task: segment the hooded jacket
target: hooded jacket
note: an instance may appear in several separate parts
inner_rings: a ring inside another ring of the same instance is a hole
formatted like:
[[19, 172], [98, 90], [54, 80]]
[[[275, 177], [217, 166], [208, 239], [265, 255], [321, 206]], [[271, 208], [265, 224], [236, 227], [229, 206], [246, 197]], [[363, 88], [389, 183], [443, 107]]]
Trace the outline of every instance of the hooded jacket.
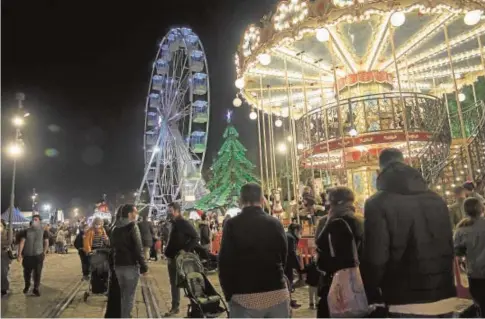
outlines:
[[[456, 296], [456, 291], [454, 283], [453, 262], [454, 257], [452, 229], [448, 209], [443, 199], [437, 194], [429, 190], [419, 171], [403, 163], [392, 163], [382, 171], [377, 180], [377, 192], [365, 202], [364, 243], [361, 270], [369, 302], [384, 302], [389, 305], [402, 305], [434, 302]], [[378, 293], [380, 288], [382, 295]]]
[[458, 224], [454, 239], [454, 244], [456, 255], [461, 256], [466, 256], [468, 276], [471, 278], [485, 279], [485, 217], [480, 217], [476, 219], [468, 218], [464, 219]]

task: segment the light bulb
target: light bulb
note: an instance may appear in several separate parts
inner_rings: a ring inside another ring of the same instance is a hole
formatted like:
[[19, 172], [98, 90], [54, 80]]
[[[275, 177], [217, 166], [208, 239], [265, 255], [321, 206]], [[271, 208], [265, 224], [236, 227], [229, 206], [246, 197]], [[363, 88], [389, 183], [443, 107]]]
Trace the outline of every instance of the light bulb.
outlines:
[[251, 120], [254, 120], [258, 118], [256, 117], [258, 117], [256, 112], [254, 110], [250, 112], [249, 116]]
[[462, 102], [466, 100], [466, 95], [463, 93], [459, 93], [458, 96], [459, 101]]
[[287, 118], [289, 115], [289, 108], [287, 107], [282, 107], [281, 110], [281, 116], [285, 118]]
[[282, 124], [282, 120], [278, 118], [275, 122], [275, 126], [277, 127], [281, 127], [283, 123]]
[[12, 119], [12, 121], [15, 127], [19, 127], [23, 125], [24, 123], [24, 119], [22, 117], [16, 116]]
[[23, 153], [23, 149], [21, 145], [18, 143], [14, 143], [10, 145], [7, 150], [10, 155], [15, 157], [20, 155]]
[[154, 152], [155, 153], [156, 153], [160, 151], [160, 149], [157, 145], [156, 148], [155, 146], [153, 150]]
[[466, 13], [464, 17], [464, 23], [469, 26], [471, 26], [475, 25], [479, 22], [481, 18], [482, 12], [481, 10], [474, 10]]
[[278, 149], [280, 153], [286, 153], [287, 149], [287, 147], [285, 143], [281, 143], [278, 145]]
[[269, 65], [271, 62], [271, 56], [269, 54], [265, 53], [258, 55], [258, 59], [261, 64], [265, 66]]
[[287, 137], [287, 139], [290, 143], [292, 140], [292, 139], [291, 135]]
[[403, 12], [397, 11], [399, 12], [394, 12], [391, 16], [391, 17], [390, 21], [392, 26], [397, 27], [399, 27], [403, 25], [406, 19], [405, 15]]
[[319, 42], [325, 42], [329, 40], [330, 36], [329, 31], [325, 28], [319, 28], [321, 29], [317, 29], [316, 33], [316, 37]]
[[353, 137], [358, 135], [358, 133], [356, 129], [352, 128], [349, 132], [349, 135]]
[[297, 145], [297, 149], [300, 150], [301, 150], [305, 147], [304, 146], [302, 143], [298, 143]]
[[233, 101], [233, 106], [236, 107], [240, 107], [242, 104], [242, 100], [238, 97], [236, 97]]
[[238, 89], [240, 89], [244, 88], [245, 84], [244, 78], [238, 78], [237, 80], [236, 78], [235, 85]]

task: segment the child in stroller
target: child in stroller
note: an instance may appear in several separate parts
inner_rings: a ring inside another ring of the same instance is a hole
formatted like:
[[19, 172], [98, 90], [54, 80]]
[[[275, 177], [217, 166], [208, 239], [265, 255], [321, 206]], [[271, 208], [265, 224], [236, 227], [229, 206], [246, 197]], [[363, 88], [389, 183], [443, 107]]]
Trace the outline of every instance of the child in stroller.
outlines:
[[221, 295], [217, 292], [204, 273], [204, 268], [198, 256], [193, 253], [182, 252], [176, 257], [177, 275], [177, 285], [183, 288], [185, 295], [189, 298], [190, 302], [187, 311], [187, 317], [192, 318], [215, 318], [224, 313], [228, 314], [227, 307]]
[[90, 294], [104, 294], [108, 291], [109, 275], [109, 256], [110, 250], [107, 248], [100, 248], [94, 250], [90, 257], [90, 267], [91, 275], [90, 282], [88, 290], [84, 294], [84, 301], [86, 301]]
[[204, 267], [205, 272], [213, 271], [217, 269], [218, 266], [217, 255], [213, 254], [209, 251], [200, 245], [197, 245], [194, 249], [194, 251], [198, 256]]

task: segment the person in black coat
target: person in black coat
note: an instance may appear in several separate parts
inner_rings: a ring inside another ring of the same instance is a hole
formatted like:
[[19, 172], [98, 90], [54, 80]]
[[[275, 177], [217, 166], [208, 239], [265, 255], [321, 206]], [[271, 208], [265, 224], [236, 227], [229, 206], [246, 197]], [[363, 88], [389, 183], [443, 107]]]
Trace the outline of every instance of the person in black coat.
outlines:
[[192, 252], [198, 243], [199, 241], [199, 235], [191, 223], [183, 218], [180, 206], [178, 203], [172, 202], [169, 206], [169, 213], [171, 216], [171, 228], [168, 243], [165, 249], [165, 255], [168, 259], [168, 269], [171, 288], [172, 302], [172, 306], [168, 313], [165, 314], [165, 317], [169, 317], [179, 313], [180, 299], [180, 289], [177, 284], [177, 278], [176, 257], [181, 251]]
[[358, 266], [359, 261], [355, 259], [353, 242], [354, 240], [357, 248], [357, 255], [360, 256], [363, 236], [363, 220], [359, 219], [354, 215], [355, 209], [353, 205], [354, 200], [354, 194], [350, 189], [343, 187], [335, 187], [329, 195], [330, 208], [330, 212], [326, 219], [327, 221], [316, 241], [318, 259], [317, 268], [326, 274], [321, 276], [318, 288], [318, 294], [320, 298], [317, 308], [317, 318], [330, 318], [327, 299], [333, 276], [338, 271], [347, 268]]
[[[285, 275], [288, 279], [290, 284], [289, 288], [293, 291], [294, 290], [292, 286], [293, 285], [294, 277], [293, 270], [297, 270], [300, 274], [303, 269], [301, 268], [300, 261], [297, 254], [297, 249], [299, 240], [301, 236], [301, 225], [293, 223], [288, 226], [288, 230], [286, 234], [288, 246], [288, 255], [285, 270]], [[295, 308], [301, 307], [295, 300], [291, 300], [291, 307]]]
[[85, 224], [81, 230], [80, 228], [80, 230], [76, 237], [74, 242], [74, 246], [78, 251], [78, 253], [80, 257], [82, 269], [83, 278], [84, 280], [88, 280], [89, 279], [90, 271], [90, 256], [86, 254], [83, 248], [83, 239], [85, 232], [89, 229], [89, 225]]
[[[121, 296], [119, 284], [118, 279], [115, 272], [114, 263], [114, 254], [112, 250], [109, 257], [110, 275], [107, 305], [104, 318], [121, 318]], [[107, 234], [110, 238], [110, 242], [112, 241], [111, 236], [114, 229], [121, 218], [121, 209], [123, 205], [118, 208], [114, 221], [108, 230]]]
[[[287, 237], [279, 220], [265, 213], [262, 207], [264, 200], [260, 185], [249, 183], [241, 187], [240, 196], [240, 201], [242, 205], [242, 212], [236, 216], [226, 221], [223, 231], [219, 256], [219, 278], [221, 287], [226, 299], [230, 304], [231, 311], [230, 316], [236, 318], [251, 315], [255, 317], [268, 317], [288, 318], [290, 300], [284, 273], [288, 250]], [[254, 299], [259, 300], [253, 304]]]
[[[425, 312], [435, 317], [449, 314], [454, 308], [445, 305], [436, 307], [436, 303], [456, 296], [453, 268], [454, 257], [452, 228], [446, 203], [439, 195], [428, 189], [426, 182], [417, 170], [405, 164], [403, 155], [398, 149], [386, 149], [381, 152], [379, 159], [380, 173], [377, 180], [377, 192], [366, 201], [364, 208], [365, 219], [364, 246], [361, 267], [366, 292], [370, 303], [384, 303], [389, 306], [389, 313], [407, 316], [419, 315]], [[419, 311], [413, 306], [420, 303]]]
[[150, 258], [150, 249], [152, 248], [153, 244], [153, 239], [154, 235], [152, 225], [150, 221], [148, 221], [148, 216], [144, 215], [142, 221], [138, 223], [138, 227], [139, 227], [142, 240], [143, 250], [145, 259], [147, 262]]
[[209, 226], [209, 222], [207, 220], [207, 216], [204, 212], [201, 216], [201, 220], [198, 225], [199, 229], [200, 237], [200, 243], [203, 248], [209, 251], [211, 247], [210, 246], [211, 240], [210, 235], [211, 237], [211, 231]]
[[303, 273], [306, 274], [306, 278], [305, 282], [309, 287], [309, 305], [310, 309], [314, 309], [318, 302], [318, 287], [320, 280], [320, 276], [321, 276], [320, 272], [317, 267], [315, 258], [312, 258], [311, 262], [304, 267]]

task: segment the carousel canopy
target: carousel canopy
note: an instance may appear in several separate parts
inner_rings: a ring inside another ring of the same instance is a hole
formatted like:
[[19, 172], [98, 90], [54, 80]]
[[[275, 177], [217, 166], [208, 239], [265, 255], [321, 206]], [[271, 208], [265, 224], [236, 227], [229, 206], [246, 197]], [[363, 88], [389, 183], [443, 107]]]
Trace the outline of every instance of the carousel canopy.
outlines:
[[[312, 109], [335, 101], [337, 92], [353, 89], [352, 95], [364, 95], [384, 89], [429, 93], [436, 96], [455, 90], [452, 71], [460, 87], [476, 80], [477, 76], [484, 74], [485, 64], [484, 60], [485, 26], [482, 1], [427, 1], [405, 0], [401, 1], [345, 0], [319, 0], [313, 1], [292, 0], [280, 2], [273, 12], [262, 19], [260, 23], [249, 25], [246, 29], [235, 57], [235, 61], [238, 77], [236, 85], [247, 102], [267, 113], [271, 112], [279, 116], [298, 118]], [[384, 84], [373, 88], [365, 85], [370, 83]]]

